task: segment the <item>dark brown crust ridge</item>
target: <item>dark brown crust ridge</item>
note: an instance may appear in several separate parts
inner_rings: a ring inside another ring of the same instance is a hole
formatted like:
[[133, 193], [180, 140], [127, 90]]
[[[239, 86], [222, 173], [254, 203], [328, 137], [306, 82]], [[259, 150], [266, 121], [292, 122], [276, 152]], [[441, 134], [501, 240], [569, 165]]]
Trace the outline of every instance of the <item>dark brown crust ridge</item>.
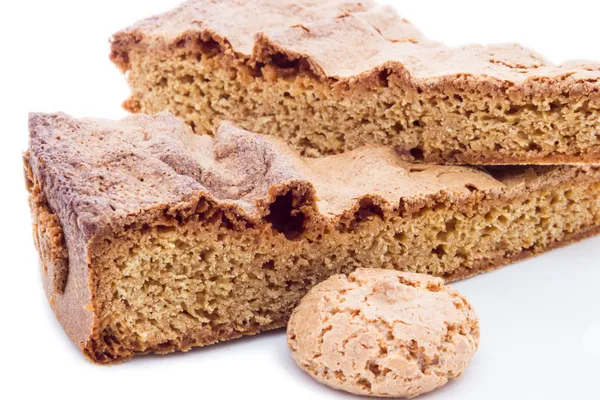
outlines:
[[[122, 361], [138, 354], [180, 351], [284, 326], [289, 314], [283, 311], [266, 322], [251, 321], [241, 330], [236, 326], [202, 327], [191, 335], [137, 349], [134, 345], [122, 353], [107, 352], [106, 345], [119, 340], [101, 322], [107, 305], [104, 261], [117, 238], [167, 223], [185, 227], [189, 220], [201, 220], [207, 209], [218, 210], [208, 216], [231, 236], [243, 236], [244, 232], [280, 232], [273, 246], [305, 240], [309, 243], [332, 233], [359, 231], [362, 226], [376, 226], [394, 219], [417, 218], [422, 211], [450, 206], [471, 219], [474, 206], [485, 204], [488, 208], [523, 200], [537, 191], [549, 188], [600, 187], [600, 171], [594, 167], [500, 167], [486, 172], [472, 168], [410, 164], [399, 160], [392, 150], [374, 147], [320, 159], [302, 159], [277, 140], [252, 134], [225, 123], [216, 129], [215, 137], [193, 135], [189, 127], [171, 115], [135, 116], [119, 121], [77, 120], [64, 114], [32, 114], [30, 118], [30, 147], [25, 159], [26, 179], [34, 223], [34, 234], [41, 258], [45, 290], [54, 311], [69, 336], [91, 360], [100, 363]], [[475, 265], [438, 274], [449, 280], [461, 279], [598, 233], [599, 217], [586, 225], [547, 245], [533, 245]]]
[[[399, 17], [392, 7], [378, 6], [372, 1], [329, 0], [325, 2], [310, 0], [297, 1], [292, 4], [270, 0], [252, 1], [222, 1], [217, 3], [205, 0], [189, 0], [170, 12], [144, 20], [113, 36], [111, 59], [124, 71], [129, 69], [129, 52], [135, 48], [156, 51], [169, 51], [169, 47], [187, 44], [186, 39], [199, 37], [204, 42], [213, 40], [221, 47], [247, 59], [250, 64], [272, 62], [271, 57], [285, 55], [290, 60], [306, 59], [312, 72], [318, 77], [351, 83], [358, 80], [366, 80], [384, 70], [401, 76], [411, 85], [424, 88], [446, 82], [457, 82], [457, 78], [462, 78], [465, 85], [472, 79], [476, 85], [514, 95], [552, 96], [559, 94], [599, 96], [600, 64], [592, 62], [571, 62], [558, 66], [553, 66], [541, 56], [517, 44], [481, 46], [475, 45], [453, 48], [428, 40], [409, 22]], [[256, 11], [262, 13], [263, 18], [256, 18]]]
[[[398, 211], [410, 213], [434, 201], [466, 202], [476, 197], [468, 187], [475, 188], [480, 192], [479, 196], [498, 196], [501, 192], [516, 190], [523, 182], [508, 187], [479, 170], [463, 167], [419, 165], [410, 172], [413, 165], [397, 159], [393, 150], [367, 147], [348, 155], [343, 154], [326, 159], [304, 160], [294, 154], [279, 140], [250, 133], [225, 122], [215, 129], [215, 137], [194, 136], [185, 124], [169, 114], [155, 116], [135, 116], [119, 121], [93, 120], [77, 120], [61, 113], [49, 115], [32, 113], [30, 120], [30, 163], [46, 191], [51, 207], [56, 213], [75, 216], [78, 227], [86, 239], [143, 218], [144, 213], [161, 207], [167, 212], [192, 208], [201, 196], [221, 207], [237, 225], [264, 223], [270, 207], [278, 194], [294, 190], [303, 194], [305, 206], [312, 209], [316, 224], [326, 221], [334, 226], [344, 222], [358, 210], [361, 202], [370, 201], [385, 213]], [[362, 176], [348, 168], [362, 169]], [[388, 178], [393, 178], [395, 184], [389, 185]], [[317, 199], [315, 186], [320, 189]], [[372, 179], [364, 179], [367, 173]]]
[[361, 203], [369, 202], [380, 208], [383, 214], [394, 213], [408, 215], [436, 202], [469, 203], [486, 198], [491, 199], [537, 190], [552, 184], [559, 184], [598, 168], [545, 167], [490, 169], [491, 175], [480, 169], [464, 167], [411, 164], [398, 159], [392, 150], [378, 147], [366, 147], [348, 154], [342, 154], [320, 159], [301, 159], [277, 139], [257, 135], [240, 129], [229, 123], [223, 123], [215, 129], [215, 137], [192, 135], [190, 129], [180, 120], [169, 114], [154, 116], [137, 115], [117, 121], [85, 119], [78, 120], [62, 113], [52, 114], [30, 114], [30, 165], [45, 191], [50, 206], [62, 221], [65, 215], [76, 219], [78, 228], [86, 241], [109, 230], [123, 227], [144, 217], [144, 213], [160, 208], [170, 213], [191, 209], [201, 196], [225, 210], [236, 226], [264, 223], [277, 196], [292, 190], [302, 193], [303, 206], [310, 208], [315, 223], [343, 224], [360, 209]]
[[40, 258], [42, 280], [44, 289], [50, 305], [58, 320], [71, 340], [86, 354], [86, 347], [92, 332], [92, 326], [94, 318], [92, 307], [92, 292], [90, 286], [88, 267], [89, 263], [86, 244], [74, 225], [72, 217], [64, 216], [62, 220], [53, 210], [38, 177], [34, 172], [32, 167], [33, 163], [28, 151], [24, 158], [24, 168], [26, 185], [28, 192], [33, 224], [33, 236]]

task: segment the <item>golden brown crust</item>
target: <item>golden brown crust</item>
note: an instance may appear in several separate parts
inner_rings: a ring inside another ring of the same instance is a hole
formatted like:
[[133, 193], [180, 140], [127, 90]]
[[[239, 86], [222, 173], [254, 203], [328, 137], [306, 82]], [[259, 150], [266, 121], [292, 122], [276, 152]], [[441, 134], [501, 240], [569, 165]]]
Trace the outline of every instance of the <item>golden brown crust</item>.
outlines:
[[[43, 286], [51, 307], [53, 311], [69, 337], [89, 359], [86, 350], [91, 336], [93, 319], [92, 308], [92, 298], [89, 284], [86, 255], [83, 249], [85, 244], [78, 235], [71, 231], [67, 239], [61, 222], [57, 214], [53, 212], [38, 178], [32, 169], [30, 154], [26, 153], [24, 157], [24, 169], [33, 223], [33, 235], [40, 258]], [[69, 258], [69, 247], [72, 251]]]
[[370, 203], [380, 208], [383, 214], [412, 213], [434, 202], [471, 203], [483, 198], [514, 197], [521, 193], [560, 183], [590, 171], [596, 171], [595, 167], [517, 167], [501, 169], [502, 173], [492, 172], [493, 176], [475, 168], [413, 164], [399, 160], [390, 148], [367, 147], [348, 153], [317, 159], [301, 159], [279, 140], [254, 134], [224, 122], [215, 131], [215, 138], [193, 135], [190, 129], [178, 119], [168, 114], [153, 117], [141, 115], [129, 117], [120, 121], [96, 120], [79, 120], [60, 114], [32, 114], [30, 121], [30, 161], [55, 212], [76, 217], [78, 226], [87, 239], [107, 230], [125, 226], [144, 217], [144, 212], [160, 209], [171, 210], [193, 210], [200, 196], [228, 212], [234, 223], [247, 224], [264, 223], [270, 207], [278, 194], [294, 189], [303, 194], [306, 208], [311, 208], [313, 223], [323, 223], [333, 226], [346, 223], [360, 208], [362, 203]]
[[[209, 38], [239, 56], [247, 59], [250, 64], [270, 62], [272, 57], [284, 55], [290, 60], [305, 59], [318, 77], [351, 83], [357, 80], [366, 80], [384, 70], [402, 76], [409, 86], [428, 87], [450, 83], [458, 78], [466, 78], [465, 83], [479, 86], [516, 95], [520, 92], [525, 95], [547, 95], [567, 93], [577, 96], [598, 96], [600, 67], [597, 63], [572, 62], [559, 66], [554, 66], [537, 54], [517, 44], [481, 46], [476, 45], [453, 48], [426, 39], [412, 24], [398, 16], [395, 10], [388, 6], [378, 6], [372, 1], [329, 0], [325, 2], [310, 0], [296, 1], [289, 3], [271, 0], [251, 1], [225, 1], [189, 0], [170, 12], [144, 20], [115, 35], [112, 42], [112, 59], [123, 71], [129, 68], [129, 52], [136, 47], [155, 52], [167, 51], [169, 47], [185, 44], [187, 38], [197, 37], [204, 41]], [[258, 11], [262, 18], [255, 18]]]
[[53, 294], [63, 295], [68, 275], [68, 254], [61, 225], [59, 220], [49, 207], [47, 203], [43, 192], [35, 181], [28, 160], [29, 154], [25, 154], [24, 158], [25, 176], [27, 188], [29, 192], [30, 209], [32, 210], [33, 234], [34, 242], [38, 251], [43, 269], [43, 273], [52, 288]]
[[303, 160], [277, 140], [259, 136], [225, 123], [216, 128], [215, 137], [193, 135], [189, 127], [171, 115], [129, 117], [121, 121], [77, 120], [63, 114], [32, 114], [30, 121], [31, 136], [30, 145], [31, 160], [34, 171], [47, 187], [47, 195], [55, 212], [76, 216], [78, 225], [88, 239], [108, 229], [124, 226], [143, 217], [143, 212], [159, 208], [172, 209], [192, 209], [199, 196], [206, 198], [228, 212], [234, 220], [253, 224], [262, 223], [277, 194], [295, 188], [305, 194], [306, 207], [311, 208], [315, 223], [327, 223], [335, 226], [352, 216], [360, 207], [361, 202], [370, 200], [386, 214], [399, 211], [401, 207], [411, 212], [429, 202], [442, 197], [454, 202], [469, 201], [479, 196], [497, 196], [500, 192], [512, 189], [475, 168], [414, 165], [398, 160], [391, 149], [367, 147], [354, 152], [321, 159]]

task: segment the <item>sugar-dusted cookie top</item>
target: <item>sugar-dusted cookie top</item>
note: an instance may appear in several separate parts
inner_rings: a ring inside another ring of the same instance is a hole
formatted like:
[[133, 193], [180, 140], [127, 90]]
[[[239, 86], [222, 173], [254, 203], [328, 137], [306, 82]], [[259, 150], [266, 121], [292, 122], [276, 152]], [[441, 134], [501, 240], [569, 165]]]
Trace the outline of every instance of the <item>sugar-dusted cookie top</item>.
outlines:
[[299, 366], [319, 381], [334, 388], [361, 395], [392, 397], [413, 397], [433, 390], [460, 376], [476, 352], [479, 342], [479, 321], [469, 302], [455, 290], [445, 285], [442, 279], [419, 274], [377, 269], [359, 269], [348, 276], [337, 275], [314, 287], [295, 310], [288, 325], [288, 341], [293, 357]]

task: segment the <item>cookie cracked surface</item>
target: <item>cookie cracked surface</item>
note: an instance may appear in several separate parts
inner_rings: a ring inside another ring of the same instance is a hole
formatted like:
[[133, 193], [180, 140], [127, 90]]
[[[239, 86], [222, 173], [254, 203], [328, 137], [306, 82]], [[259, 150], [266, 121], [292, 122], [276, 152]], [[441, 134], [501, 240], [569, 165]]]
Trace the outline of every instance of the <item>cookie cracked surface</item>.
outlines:
[[295, 310], [288, 325], [288, 343], [297, 364], [317, 380], [333, 388], [361, 395], [389, 397], [414, 397], [440, 387], [461, 375], [475, 354], [479, 343], [479, 321], [469, 302], [455, 290], [445, 285], [442, 279], [419, 274], [384, 270], [360, 269], [349, 275], [337, 275], [314, 287]]

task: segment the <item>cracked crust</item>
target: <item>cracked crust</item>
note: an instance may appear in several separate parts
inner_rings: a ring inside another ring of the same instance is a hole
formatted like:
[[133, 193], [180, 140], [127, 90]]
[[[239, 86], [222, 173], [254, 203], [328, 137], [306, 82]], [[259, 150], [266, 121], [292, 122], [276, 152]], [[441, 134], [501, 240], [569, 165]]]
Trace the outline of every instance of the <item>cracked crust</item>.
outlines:
[[[535, 91], [542, 95], [572, 90], [574, 94], [588, 93], [598, 96], [599, 64], [591, 62], [572, 62], [555, 67], [538, 54], [517, 44], [480, 46], [474, 45], [452, 48], [440, 43], [429, 40], [415, 27], [396, 13], [395, 9], [389, 6], [379, 6], [373, 1], [327, 0], [306, 0], [290, 2], [270, 0], [250, 1], [227, 1], [189, 0], [172, 11], [144, 20], [114, 35], [112, 42], [112, 59], [124, 71], [129, 68], [129, 53], [135, 47], [165, 52], [172, 44], [185, 45], [185, 39], [196, 34], [205, 39], [209, 37], [236, 54], [254, 62], [269, 62], [272, 55], [286, 55], [291, 60], [306, 59], [312, 71], [320, 78], [351, 81], [378, 73], [387, 68], [418, 85], [431, 85], [452, 77], [461, 75], [472, 76], [498, 90], [508, 82], [518, 86], [511, 91]], [[256, 18], [256, 12], [262, 13], [261, 18]]]
[[400, 160], [392, 149], [369, 146], [347, 153], [316, 159], [301, 158], [280, 140], [246, 131], [226, 122], [219, 124], [213, 137], [196, 135], [179, 119], [167, 113], [155, 116], [137, 115], [115, 121], [98, 119], [75, 119], [63, 113], [30, 115], [30, 147], [28, 159], [33, 172], [43, 187], [51, 209], [61, 217], [76, 217], [78, 227], [86, 239], [144, 219], [151, 210], [167, 208], [182, 210], [198, 201], [198, 196], [204, 197], [226, 211], [234, 225], [241, 227], [268, 222], [270, 207], [278, 195], [293, 190], [303, 195], [301, 206], [315, 224], [350, 227], [368, 209], [384, 217], [397, 213], [409, 215], [438, 201], [469, 205], [483, 198], [515, 197], [526, 191], [533, 191], [572, 180], [588, 173], [593, 176], [599, 169], [592, 166], [570, 167], [503, 167], [483, 169], [467, 167], [414, 164]]
[[455, 290], [445, 285], [442, 279], [419, 274], [373, 269], [359, 269], [349, 275], [336, 275], [314, 287], [295, 310], [288, 325], [288, 343], [297, 364], [320, 382], [337, 389], [360, 395], [387, 397], [414, 397], [443, 386], [450, 379], [457, 379], [469, 364], [479, 345], [479, 322], [469, 302]]
[[442, 196], [454, 202], [465, 202], [476, 197], [475, 191], [493, 195], [516, 188], [527, 181], [519, 179], [521, 171], [509, 175], [506, 185], [480, 170], [463, 167], [415, 165], [398, 160], [393, 151], [385, 148], [368, 147], [354, 152], [321, 159], [303, 160], [277, 139], [257, 135], [240, 129], [229, 123], [222, 123], [215, 129], [215, 137], [193, 135], [190, 129], [179, 119], [169, 114], [154, 116], [136, 115], [117, 121], [90, 119], [77, 120], [63, 113], [51, 114], [32, 114], [30, 120], [30, 161], [33, 171], [43, 183], [52, 209], [59, 214], [75, 215], [79, 227], [88, 239], [110, 228], [125, 226], [155, 207], [183, 208], [196, 201], [201, 194], [218, 204], [240, 223], [253, 224], [264, 222], [276, 194], [297, 187], [306, 195], [307, 208], [313, 208], [314, 223], [347, 224], [365, 203], [379, 207], [386, 214], [398, 209], [400, 205], [407, 211], [415, 210], [437, 197]]

